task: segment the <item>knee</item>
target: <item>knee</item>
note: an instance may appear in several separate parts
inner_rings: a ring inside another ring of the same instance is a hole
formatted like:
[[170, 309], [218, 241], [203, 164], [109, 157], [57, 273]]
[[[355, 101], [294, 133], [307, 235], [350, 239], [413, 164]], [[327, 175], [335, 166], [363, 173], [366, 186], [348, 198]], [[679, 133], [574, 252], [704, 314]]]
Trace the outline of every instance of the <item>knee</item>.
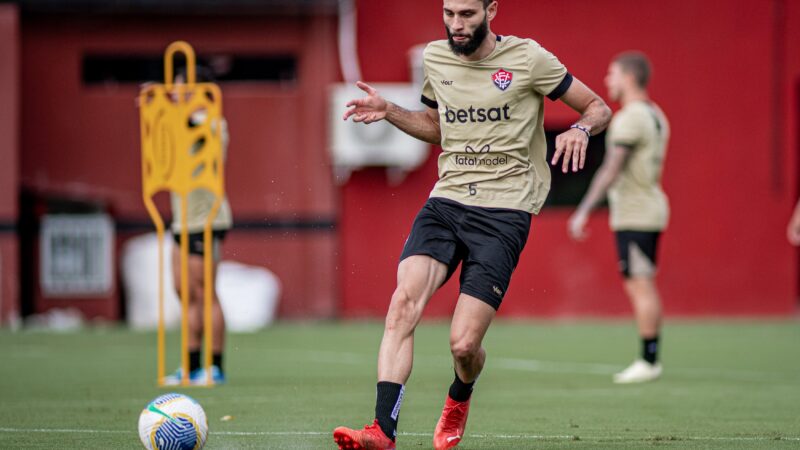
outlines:
[[653, 279], [649, 277], [636, 276], [638, 277], [631, 277], [625, 281], [624, 286], [627, 294], [635, 301], [648, 301], [657, 296], [657, 291]]
[[461, 363], [468, 363], [477, 358], [481, 350], [481, 345], [478, 340], [467, 337], [462, 337], [458, 338], [452, 338], [450, 343], [451, 353], [455, 359]]
[[[188, 300], [189, 304], [193, 304], [198, 302], [202, 302], [203, 294], [202, 287], [198, 288], [190, 281], [187, 292], [188, 296]], [[178, 282], [175, 287], [175, 292], [179, 301], [181, 301], [183, 293], [181, 287], [180, 283]]]
[[204, 289], [204, 285], [201, 277], [200, 279], [190, 278], [190, 289], [189, 291], [190, 303], [198, 304], [202, 304], [204, 301], [204, 296], [205, 292]]
[[399, 285], [392, 297], [390, 306], [386, 321], [386, 329], [413, 328], [418, 321], [421, 312], [419, 306], [420, 300], [411, 295], [408, 290]]

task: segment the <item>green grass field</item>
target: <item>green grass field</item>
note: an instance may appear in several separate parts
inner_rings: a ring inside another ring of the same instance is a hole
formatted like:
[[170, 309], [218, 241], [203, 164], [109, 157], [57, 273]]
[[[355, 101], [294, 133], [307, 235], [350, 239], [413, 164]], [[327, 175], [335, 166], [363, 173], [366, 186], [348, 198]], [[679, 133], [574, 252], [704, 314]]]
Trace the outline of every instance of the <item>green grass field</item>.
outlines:
[[[638, 350], [633, 325], [627, 322], [496, 322], [484, 342], [489, 356], [485, 371], [477, 384], [463, 449], [580, 448], [800, 448], [800, 321], [674, 321], [667, 324], [663, 337], [664, 378], [648, 385], [616, 386], [610, 382], [610, 374], [628, 364]], [[335, 449], [330, 432], [336, 425], [361, 426], [373, 419], [376, 353], [383, 327], [376, 323], [340, 324], [281, 324], [259, 334], [229, 336], [226, 358], [229, 383], [221, 387], [177, 389], [198, 399], [209, 416], [210, 434], [206, 448]], [[100, 327], [78, 333], [0, 332], [0, 448], [139, 448], [136, 421], [147, 401], [166, 391], [155, 387], [155, 334]], [[415, 366], [400, 417], [399, 448], [431, 448], [432, 433], [452, 377], [447, 324], [426, 322], [417, 331]], [[177, 366], [178, 354], [173, 350], [170, 368]], [[233, 420], [219, 420], [229, 414]]]

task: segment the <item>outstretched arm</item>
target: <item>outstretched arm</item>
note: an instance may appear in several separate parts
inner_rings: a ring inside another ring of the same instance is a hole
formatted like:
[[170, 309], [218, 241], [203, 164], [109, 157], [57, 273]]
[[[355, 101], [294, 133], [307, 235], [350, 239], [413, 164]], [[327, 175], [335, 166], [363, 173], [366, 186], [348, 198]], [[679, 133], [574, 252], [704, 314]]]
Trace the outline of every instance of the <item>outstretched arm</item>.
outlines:
[[596, 135], [606, 128], [611, 118], [611, 110], [601, 98], [575, 77], [572, 83], [560, 100], [582, 115], [576, 124], [588, 131], [572, 128], [556, 137], [556, 149], [551, 164], [555, 165], [563, 153], [562, 168], [563, 173], [568, 172], [572, 160], [572, 171], [576, 172], [584, 167], [586, 150], [588, 145], [589, 134]]
[[438, 111], [428, 107], [426, 111], [409, 111], [381, 97], [375, 89], [365, 83], [359, 81], [355, 84], [368, 95], [360, 99], [352, 100], [345, 105], [349, 108], [345, 113], [342, 119], [346, 120], [352, 116], [354, 122], [361, 122], [368, 124], [385, 119], [402, 131], [420, 140], [437, 145], [441, 143], [441, 134]]
[[609, 188], [613, 183], [621, 171], [626, 161], [629, 150], [623, 146], [615, 146], [607, 151], [603, 163], [594, 176], [587, 192], [575, 212], [570, 218], [568, 222], [568, 234], [575, 240], [581, 241], [587, 237], [585, 227], [592, 210], [596, 207], [605, 196]]

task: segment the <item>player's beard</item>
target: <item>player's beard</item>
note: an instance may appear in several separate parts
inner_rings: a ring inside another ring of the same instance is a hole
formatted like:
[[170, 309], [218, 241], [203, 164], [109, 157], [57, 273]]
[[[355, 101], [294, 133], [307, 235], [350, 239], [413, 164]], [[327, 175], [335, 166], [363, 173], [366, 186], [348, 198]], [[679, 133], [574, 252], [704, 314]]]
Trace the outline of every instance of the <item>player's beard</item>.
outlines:
[[[459, 55], [469, 56], [475, 52], [486, 38], [489, 30], [488, 25], [488, 17], [485, 16], [483, 21], [474, 31], [467, 41], [462, 44], [456, 43], [453, 39], [454, 34], [450, 31], [449, 27], [445, 25], [449, 46], [452, 52]], [[459, 36], [463, 36], [463, 34], [459, 34]]]

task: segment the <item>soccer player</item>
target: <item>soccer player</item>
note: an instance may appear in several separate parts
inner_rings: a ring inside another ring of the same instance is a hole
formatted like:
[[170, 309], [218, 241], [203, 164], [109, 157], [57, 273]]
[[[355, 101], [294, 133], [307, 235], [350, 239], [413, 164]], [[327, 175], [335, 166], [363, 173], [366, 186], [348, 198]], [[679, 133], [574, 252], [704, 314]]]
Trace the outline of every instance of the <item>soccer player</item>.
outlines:
[[610, 208], [610, 227], [615, 232], [620, 270], [624, 278], [624, 286], [633, 307], [642, 343], [642, 357], [612, 378], [617, 383], [635, 383], [655, 380], [661, 375], [662, 367], [658, 362], [659, 337], [662, 319], [661, 301], [655, 281], [657, 247], [660, 235], [667, 225], [669, 213], [667, 198], [661, 187], [661, 176], [670, 130], [666, 117], [659, 107], [649, 99], [647, 87], [651, 72], [651, 66], [646, 56], [638, 51], [619, 54], [610, 64], [605, 81], [610, 101], [620, 102], [622, 107], [614, 116], [607, 133], [605, 159], [595, 175], [588, 191], [568, 223], [568, 232], [572, 238], [579, 241], [586, 238], [586, 224], [592, 210], [607, 194]]
[[[201, 364], [201, 353], [203, 329], [204, 281], [204, 226], [216, 198], [214, 194], [204, 190], [196, 190], [188, 193], [187, 224], [189, 247], [189, 301], [188, 320], [189, 378], [192, 384], [206, 384], [207, 374]], [[215, 384], [224, 384], [223, 356], [225, 331], [224, 317], [215, 288], [217, 268], [221, 255], [220, 248], [227, 231], [232, 228], [232, 214], [227, 198], [224, 198], [212, 223], [212, 256], [213, 260], [211, 285], [215, 289], [212, 293], [212, 378]], [[172, 266], [176, 292], [180, 295], [180, 238], [182, 229], [180, 197], [172, 193], [171, 202], [173, 215], [172, 230], [175, 242], [172, 252]], [[225, 119], [211, 127], [220, 127], [223, 154], [227, 153], [229, 136]], [[214, 82], [213, 75], [209, 69], [199, 65], [196, 70], [196, 78], [198, 82]], [[201, 109], [191, 115], [189, 122], [191, 126], [201, 126], [207, 119], [207, 113]], [[182, 377], [182, 368], [164, 378], [165, 385], [178, 385]], [[181, 73], [175, 77], [175, 85], [185, 82], [185, 75]], [[199, 144], [195, 144], [192, 151], [200, 151]]]
[[423, 111], [408, 111], [382, 98], [371, 86], [360, 82], [356, 85], [368, 95], [349, 102], [343, 119], [367, 124], [385, 119], [411, 136], [443, 148], [438, 163], [440, 175], [428, 199], [414, 221], [398, 265], [397, 286], [390, 303], [378, 357], [378, 376], [375, 421], [361, 430], [339, 427], [332, 433], [339, 448], [394, 449], [398, 417], [412, 365], [414, 334], [428, 300], [461, 264], [460, 291], [451, 324], [450, 343], [455, 375], [432, 439], [435, 449], [454, 448], [463, 438], [473, 387], [487, 358], [481, 342], [508, 289], [510, 279], [528, 237], [532, 214], [538, 213], [549, 191], [550, 179], [543, 122], [543, 97], [563, 101], [582, 115], [570, 129], [557, 137], [553, 165], [561, 158], [561, 171], [582, 169], [589, 137], [605, 128], [612, 113], [602, 100], [569, 72], [556, 57], [533, 40], [494, 34], [489, 25], [499, 12], [497, 0], [443, 0], [443, 15], [447, 39], [429, 43], [424, 53], [424, 78], [421, 101], [427, 108]]

